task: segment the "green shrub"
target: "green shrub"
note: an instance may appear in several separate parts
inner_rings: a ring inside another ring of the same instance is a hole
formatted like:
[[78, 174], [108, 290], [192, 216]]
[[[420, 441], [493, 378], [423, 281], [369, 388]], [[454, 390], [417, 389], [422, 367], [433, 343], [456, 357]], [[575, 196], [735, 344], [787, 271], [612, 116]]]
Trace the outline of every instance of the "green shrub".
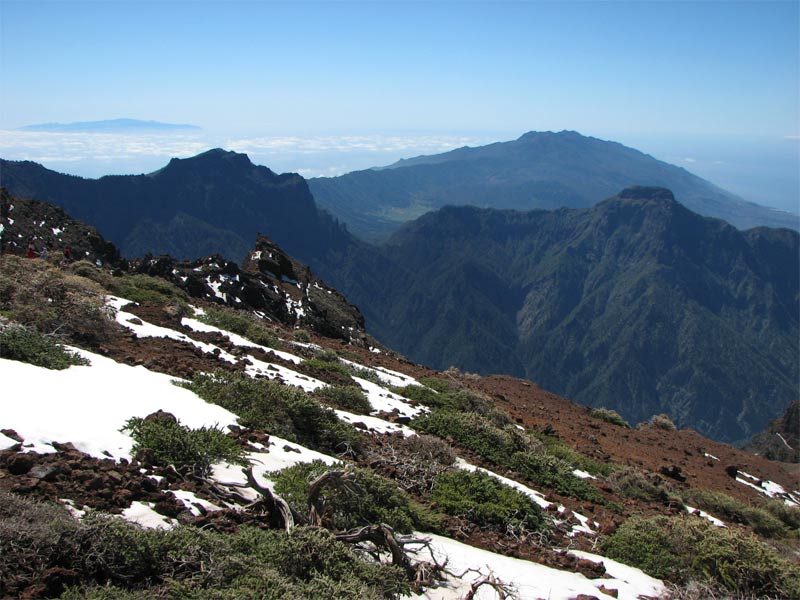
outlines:
[[433, 407], [440, 406], [440, 402], [438, 398], [439, 394], [432, 389], [424, 386], [416, 385], [411, 385], [404, 387], [390, 387], [389, 390], [394, 393], [415, 401], [428, 407]]
[[772, 538], [785, 537], [789, 533], [782, 520], [767, 509], [749, 505], [721, 492], [703, 489], [691, 489], [685, 495], [686, 501], [694, 504], [698, 507], [729, 523], [747, 524], [752, 527], [755, 532], [765, 537]]
[[406, 437], [402, 435], [385, 436], [378, 444], [371, 445], [367, 459], [372, 468], [389, 474], [401, 488], [410, 493], [421, 495], [429, 494], [439, 474], [450, 468], [456, 460], [456, 456], [451, 446], [445, 441], [438, 437], [423, 434]]
[[143, 419], [136, 417], [129, 419], [125, 424], [122, 431], [129, 431], [134, 441], [134, 453], [146, 463], [150, 457], [155, 464], [172, 465], [182, 472], [188, 470], [203, 477], [209, 474], [212, 463], [222, 461], [246, 465], [244, 449], [236, 440], [226, 434], [218, 427], [202, 427], [198, 429], [191, 429], [182, 425], [175, 417], [168, 413], [155, 413]]
[[788, 527], [794, 530], [800, 530], [800, 507], [787, 505], [783, 500], [777, 499], [771, 499], [765, 503], [764, 507], [767, 511], [780, 520]]
[[438, 476], [431, 492], [431, 500], [437, 508], [448, 514], [466, 519], [482, 527], [518, 536], [528, 532], [546, 529], [546, 522], [540, 507], [527, 496], [521, 492], [480, 471], [472, 472], [456, 470], [442, 473]]
[[[437, 528], [436, 520], [429, 510], [415, 502], [393, 482], [367, 469], [356, 468], [353, 472], [352, 489], [340, 489], [324, 488], [323, 496], [331, 511], [326, 516], [334, 530], [345, 530], [369, 524], [386, 523], [399, 532], [408, 533], [415, 529], [428, 530]], [[335, 469], [341, 469], [343, 465], [330, 466], [320, 461], [296, 465], [270, 475], [275, 484], [275, 491], [285, 499], [293, 509], [303, 514], [309, 514], [309, 487], [312, 481], [326, 472]]]
[[431, 408], [439, 408], [463, 412], [472, 412], [488, 417], [497, 425], [501, 427], [511, 423], [511, 419], [504, 413], [496, 409], [492, 400], [485, 394], [461, 387], [454, 383], [429, 377], [421, 380], [425, 387], [415, 385], [397, 389], [397, 393], [419, 401]]
[[660, 429], [667, 431], [675, 431], [677, 428], [671, 418], [666, 414], [657, 414], [659, 415], [654, 415], [645, 423], [641, 423], [637, 425], [637, 430], [646, 427], [650, 427]]
[[573, 468], [585, 471], [595, 476], [608, 476], [620, 467], [612, 463], [600, 462], [583, 455], [574, 450], [558, 438], [551, 436], [536, 434], [537, 439], [542, 441], [548, 453], [569, 463]]
[[356, 386], [340, 386], [326, 386], [316, 391], [316, 394], [322, 397], [324, 402], [342, 410], [348, 411], [357, 414], [369, 414], [372, 410], [372, 406], [361, 388]]
[[183, 303], [188, 302], [188, 295], [175, 285], [162, 278], [141, 274], [126, 274], [112, 279], [111, 291], [116, 295], [127, 300], [138, 303], [149, 302], [159, 304], [177, 301]]
[[525, 479], [553, 489], [561, 495], [602, 503], [604, 498], [591, 484], [574, 474], [572, 465], [562, 459], [552, 455], [545, 450], [541, 450], [516, 452], [510, 456], [505, 466], [515, 471]]
[[189, 389], [205, 400], [223, 407], [239, 416], [239, 423], [243, 426], [264, 431], [308, 446], [321, 452], [342, 453], [358, 451], [361, 445], [361, 435], [355, 428], [339, 419], [333, 411], [320, 405], [300, 389], [271, 380], [250, 378], [245, 373], [217, 371], [213, 374], [197, 374], [191, 382], [178, 384]]
[[[241, 527], [234, 533], [225, 534], [184, 526], [166, 530], [147, 530], [114, 517], [90, 514], [81, 521], [74, 520], [62, 507], [30, 501], [4, 492], [0, 493], [0, 597], [18, 597], [33, 584], [50, 581], [50, 588], [44, 594], [65, 599], [124, 600], [166, 599], [239, 600], [254, 598], [273, 600], [303, 600], [307, 598], [329, 598], [337, 600], [366, 599], [394, 599], [411, 592], [399, 569], [365, 560], [325, 530], [299, 527], [290, 533]], [[71, 587], [63, 593], [52, 574], [67, 573]]]
[[324, 348], [316, 349], [313, 355], [313, 358], [320, 361], [331, 363], [339, 363], [339, 356], [337, 352], [333, 350]]
[[301, 365], [311, 370], [325, 371], [338, 373], [350, 377], [350, 371], [343, 363], [315, 358], [303, 360]]
[[307, 343], [310, 341], [310, 336], [309, 332], [303, 329], [298, 329], [293, 331], [293, 338], [297, 341]]
[[241, 336], [256, 344], [273, 348], [280, 348], [280, 343], [276, 335], [262, 323], [252, 314], [227, 307], [217, 306], [205, 308], [203, 314], [198, 317], [200, 321], [221, 329]]
[[734, 528], [719, 528], [705, 520], [691, 516], [681, 517], [658, 516], [649, 518], [631, 517], [603, 543], [603, 548], [608, 556], [641, 569], [652, 576], [683, 584], [693, 581], [721, 586], [735, 593], [787, 597], [800, 597], [800, 569], [794, 564], [780, 557], [770, 548], [751, 535]]
[[602, 502], [602, 497], [592, 485], [573, 474], [573, 467], [567, 462], [548, 453], [541, 442], [510, 424], [499, 427], [489, 417], [472, 412], [460, 412], [444, 409], [435, 409], [429, 413], [416, 417], [411, 424], [415, 428], [444, 438], [448, 438], [495, 464], [515, 471], [527, 480], [553, 488], [560, 494], [598, 502]]
[[638, 468], [627, 467], [615, 472], [607, 477], [607, 482], [620, 494], [630, 498], [649, 501], [665, 502], [670, 499], [672, 492], [671, 487], [662, 479], [656, 475], [646, 473]]
[[444, 409], [435, 409], [428, 413], [420, 415], [411, 422], [413, 428], [444, 438], [451, 438], [456, 442], [495, 464], [504, 465], [513, 453], [528, 447], [532, 441], [513, 425], [498, 427], [485, 416], [470, 412], [461, 412]]
[[386, 385], [377, 373], [372, 369], [349, 365], [347, 367], [348, 374], [352, 377], [357, 377], [365, 380], [380, 386], [384, 386]]
[[29, 363], [36, 366], [57, 370], [65, 369], [73, 365], [86, 365], [90, 364], [89, 360], [82, 357], [78, 354], [66, 349], [56, 341], [54, 337], [45, 335], [31, 328], [19, 326], [8, 326], [0, 331], [0, 358]]
[[630, 428], [630, 426], [616, 411], [605, 408], [594, 408], [589, 413], [590, 417], [605, 421], [625, 428]]

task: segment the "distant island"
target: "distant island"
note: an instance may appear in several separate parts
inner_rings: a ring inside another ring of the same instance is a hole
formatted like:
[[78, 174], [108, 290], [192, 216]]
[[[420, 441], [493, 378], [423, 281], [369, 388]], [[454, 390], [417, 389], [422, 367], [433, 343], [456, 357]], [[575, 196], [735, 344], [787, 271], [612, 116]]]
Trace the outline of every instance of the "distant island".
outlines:
[[199, 126], [187, 124], [177, 124], [121, 118], [117, 119], [84, 122], [32, 124], [19, 128], [20, 131], [66, 133], [149, 133], [175, 131], [197, 131], [201, 129]]

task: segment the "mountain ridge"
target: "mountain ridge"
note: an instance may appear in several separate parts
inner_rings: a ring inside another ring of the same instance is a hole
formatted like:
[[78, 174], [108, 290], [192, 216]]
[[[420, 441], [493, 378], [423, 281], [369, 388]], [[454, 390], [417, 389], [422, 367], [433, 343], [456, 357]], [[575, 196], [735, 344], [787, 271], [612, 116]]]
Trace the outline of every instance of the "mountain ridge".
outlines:
[[[608, 404], [635, 422], [666, 410], [680, 423], [725, 440], [747, 439], [784, 408], [796, 368], [797, 344], [790, 339], [797, 326], [797, 232], [759, 228], [741, 232], [723, 222], [694, 215], [665, 191], [652, 191], [649, 201], [644, 187], [592, 208], [527, 211], [449, 207], [427, 214], [402, 229], [382, 248], [355, 239], [340, 223], [318, 209], [305, 181], [296, 174], [278, 175], [241, 155], [217, 149], [191, 159], [175, 159], [154, 174], [85, 180], [56, 174], [34, 164], [2, 162], [3, 181], [22, 195], [33, 195], [71, 207], [129, 253], [169, 253], [181, 257], [218, 253], [238, 259], [245, 255], [259, 229], [360, 306], [370, 333], [419, 362], [446, 368], [452, 364], [471, 371], [523, 374], [546, 387], [589, 404]], [[739, 396], [738, 388], [748, 390], [739, 410], [732, 410], [726, 398]], [[762, 413], [754, 408], [760, 393], [766, 394]], [[611, 332], [626, 332], [617, 344]], [[758, 299], [749, 310], [747, 293]], [[653, 348], [661, 348], [668, 358], [660, 359]], [[704, 405], [701, 392], [716, 400]], [[721, 370], [713, 361], [718, 358], [727, 366]], [[725, 339], [728, 350], [713, 339]]]
[[800, 217], [748, 202], [687, 171], [619, 143], [581, 135], [574, 131], [557, 132], [528, 132], [515, 140], [476, 147], [464, 147], [440, 154], [404, 159], [386, 167], [357, 171], [336, 177], [310, 179], [309, 184], [318, 204], [345, 222], [356, 235], [372, 241], [385, 239], [403, 223], [444, 205], [465, 204], [488, 207], [527, 210], [539, 208], [587, 207], [633, 184], [670, 188], [681, 202], [700, 214], [722, 218], [743, 229], [759, 225], [800, 229]]

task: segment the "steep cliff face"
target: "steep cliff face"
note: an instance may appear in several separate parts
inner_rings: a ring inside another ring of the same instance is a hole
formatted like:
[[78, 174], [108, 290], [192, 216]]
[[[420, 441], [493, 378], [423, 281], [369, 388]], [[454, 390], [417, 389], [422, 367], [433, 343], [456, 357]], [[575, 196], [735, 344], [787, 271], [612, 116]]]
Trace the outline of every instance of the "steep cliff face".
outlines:
[[359, 305], [371, 307], [367, 324], [379, 339], [415, 359], [439, 368], [455, 365], [478, 373], [503, 372], [527, 376], [547, 388], [584, 404], [614, 408], [634, 423], [665, 411], [682, 426], [689, 426], [718, 439], [743, 440], [759, 430], [796, 395], [798, 375], [798, 234], [787, 230], [754, 229], [743, 233], [721, 221], [700, 217], [676, 202], [669, 191], [657, 188], [631, 188], [591, 209], [523, 212], [450, 207], [427, 215], [398, 232], [384, 248], [401, 273], [414, 275], [374, 298], [348, 287], [346, 281], [331, 279]]

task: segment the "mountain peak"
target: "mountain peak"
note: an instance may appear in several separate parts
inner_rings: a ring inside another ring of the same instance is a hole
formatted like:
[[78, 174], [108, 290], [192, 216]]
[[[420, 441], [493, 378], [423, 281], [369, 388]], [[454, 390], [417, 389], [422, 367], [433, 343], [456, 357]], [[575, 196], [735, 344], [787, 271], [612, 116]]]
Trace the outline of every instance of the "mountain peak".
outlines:
[[616, 197], [620, 199], [660, 201], [663, 202], [676, 202], [674, 195], [670, 190], [662, 187], [648, 186], [631, 186], [621, 191]]

